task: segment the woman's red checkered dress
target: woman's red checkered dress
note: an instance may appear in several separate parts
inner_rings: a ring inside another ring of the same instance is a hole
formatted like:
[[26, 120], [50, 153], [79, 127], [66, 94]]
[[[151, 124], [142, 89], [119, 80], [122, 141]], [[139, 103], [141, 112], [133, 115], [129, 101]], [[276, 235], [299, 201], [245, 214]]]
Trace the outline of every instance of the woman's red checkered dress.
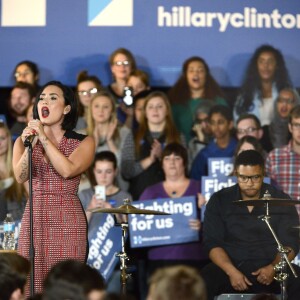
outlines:
[[[50, 163], [46, 162], [43, 155], [44, 149], [39, 141], [33, 149], [33, 201], [34, 237], [35, 259], [34, 265], [35, 271], [35, 292], [41, 292], [44, 278], [51, 267], [59, 261], [72, 258], [85, 262], [87, 251], [87, 223], [84, 211], [77, 195], [78, 186], [80, 181], [80, 176], [69, 179], [65, 179], [59, 175]], [[18, 252], [22, 255], [29, 259], [30, 234], [29, 225], [29, 202], [28, 202], [23, 216], [18, 246]], [[84, 136], [78, 135], [73, 132], [66, 132], [59, 145], [59, 149], [67, 158], [77, 147]]]

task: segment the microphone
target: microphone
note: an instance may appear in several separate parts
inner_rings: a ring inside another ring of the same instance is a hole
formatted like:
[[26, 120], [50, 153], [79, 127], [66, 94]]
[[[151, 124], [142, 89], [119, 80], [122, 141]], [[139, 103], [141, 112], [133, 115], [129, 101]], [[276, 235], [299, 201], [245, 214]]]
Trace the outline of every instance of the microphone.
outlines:
[[24, 146], [27, 147], [32, 144], [33, 141], [36, 136], [37, 135], [29, 135], [25, 140], [24, 142]]

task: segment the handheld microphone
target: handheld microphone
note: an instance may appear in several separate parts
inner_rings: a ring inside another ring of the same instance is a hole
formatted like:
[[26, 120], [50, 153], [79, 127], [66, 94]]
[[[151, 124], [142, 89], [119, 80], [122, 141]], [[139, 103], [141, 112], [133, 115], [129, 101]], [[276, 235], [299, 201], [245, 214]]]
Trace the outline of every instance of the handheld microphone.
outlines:
[[32, 144], [33, 141], [36, 136], [37, 135], [29, 135], [25, 140], [24, 142], [24, 146], [27, 147]]

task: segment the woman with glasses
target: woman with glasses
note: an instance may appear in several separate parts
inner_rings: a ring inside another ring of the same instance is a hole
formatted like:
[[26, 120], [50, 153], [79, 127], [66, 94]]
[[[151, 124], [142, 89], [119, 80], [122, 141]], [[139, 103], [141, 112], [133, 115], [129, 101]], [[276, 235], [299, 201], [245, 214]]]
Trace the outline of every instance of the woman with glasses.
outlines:
[[22, 61], [17, 64], [15, 68], [13, 73], [15, 80], [15, 82], [25, 82], [30, 84], [34, 87], [35, 91], [36, 94], [39, 89], [39, 83], [38, 85], [39, 77], [39, 70], [37, 64], [31, 61]]
[[78, 74], [77, 78], [77, 82], [76, 91], [78, 95], [79, 99], [79, 117], [75, 129], [78, 130], [85, 129], [87, 126], [87, 116], [88, 108], [90, 104], [92, 98], [96, 93], [102, 89], [102, 85], [100, 80], [97, 76], [93, 75], [89, 75], [87, 71], [82, 71]]
[[184, 62], [182, 69], [182, 74], [175, 84], [170, 90], [168, 95], [170, 99], [175, 123], [179, 131], [183, 133], [187, 142], [191, 139], [192, 135], [191, 133], [193, 125], [193, 117], [196, 107], [205, 99], [210, 101], [214, 104], [228, 105], [224, 99], [222, 90], [211, 74], [208, 66], [204, 59], [199, 57], [191, 57]]
[[274, 108], [274, 116], [269, 127], [269, 133], [270, 139], [274, 148], [278, 148], [287, 145], [291, 137], [288, 127], [290, 111], [297, 105], [300, 104], [300, 99], [298, 94], [296, 90], [291, 88], [285, 88], [280, 91], [278, 98], [276, 100]]
[[189, 141], [188, 145], [189, 161], [190, 165], [189, 166], [189, 170], [191, 167], [191, 165], [198, 153], [211, 141], [213, 137], [208, 118], [210, 109], [215, 105], [208, 100], [203, 100], [198, 106], [195, 111], [194, 118], [194, 124], [192, 128], [193, 134], [193, 138]]
[[110, 67], [112, 74], [113, 78], [113, 82], [107, 86], [108, 90], [112, 94], [115, 99], [117, 106], [117, 115], [118, 121], [122, 124], [126, 124], [130, 129], [132, 124], [132, 110], [127, 108], [122, 102], [124, 94], [124, 88], [127, 84], [128, 79], [132, 72], [136, 70], [136, 64], [135, 59], [132, 53], [128, 50], [124, 48], [118, 48], [111, 54], [109, 59]]

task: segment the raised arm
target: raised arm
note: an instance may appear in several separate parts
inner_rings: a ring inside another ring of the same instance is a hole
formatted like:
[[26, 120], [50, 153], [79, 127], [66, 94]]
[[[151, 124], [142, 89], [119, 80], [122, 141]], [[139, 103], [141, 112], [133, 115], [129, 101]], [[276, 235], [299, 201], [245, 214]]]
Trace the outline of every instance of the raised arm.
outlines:
[[93, 138], [89, 136], [85, 138], [69, 157], [64, 156], [64, 154], [60, 152], [54, 144], [50, 141], [46, 135], [42, 135], [44, 136], [39, 136], [39, 139], [42, 144], [46, 154], [55, 169], [62, 177], [67, 178], [71, 178], [80, 174], [88, 168], [92, 162], [94, 157], [94, 149], [95, 147]]

